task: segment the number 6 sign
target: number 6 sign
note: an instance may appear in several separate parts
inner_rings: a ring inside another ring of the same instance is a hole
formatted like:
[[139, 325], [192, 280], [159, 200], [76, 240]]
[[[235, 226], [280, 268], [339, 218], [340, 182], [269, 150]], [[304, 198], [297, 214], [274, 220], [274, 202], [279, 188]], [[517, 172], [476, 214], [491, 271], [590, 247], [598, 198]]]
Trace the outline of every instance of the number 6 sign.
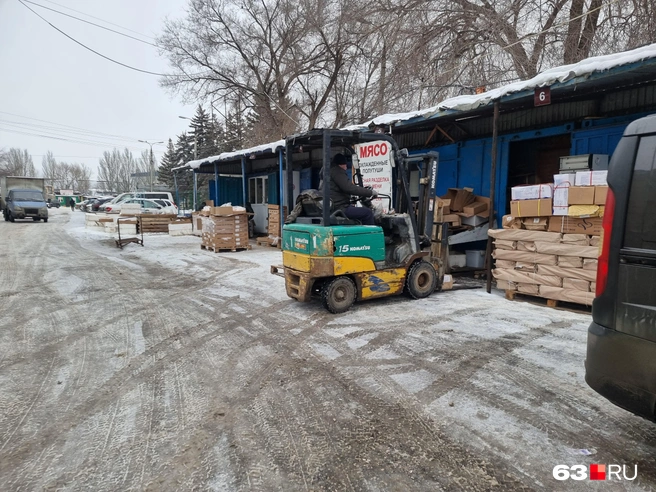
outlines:
[[547, 105], [551, 104], [551, 96], [549, 87], [539, 88], [535, 89], [534, 96], [534, 106], [540, 106]]

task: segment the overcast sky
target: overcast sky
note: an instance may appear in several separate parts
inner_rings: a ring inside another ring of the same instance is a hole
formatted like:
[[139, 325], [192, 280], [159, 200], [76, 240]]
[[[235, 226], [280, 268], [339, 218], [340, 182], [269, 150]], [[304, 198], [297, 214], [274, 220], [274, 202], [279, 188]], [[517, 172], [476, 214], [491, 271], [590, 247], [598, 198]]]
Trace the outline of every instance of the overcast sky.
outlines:
[[[178, 97], [173, 97], [159, 87], [157, 76], [137, 72], [110, 62], [76, 44], [35, 15], [17, 0], [0, 0], [0, 148], [23, 147], [32, 155], [35, 166], [40, 174], [42, 156], [50, 149], [59, 161], [86, 163], [90, 167], [95, 179], [99, 156], [106, 150], [128, 146], [137, 158], [141, 150], [150, 148], [137, 140], [167, 141], [188, 128], [189, 121], [181, 120], [178, 116], [192, 117], [196, 105], [183, 105]], [[165, 17], [179, 18], [184, 15], [187, 0], [30, 0], [36, 3], [111, 28], [152, 43], [161, 30]], [[156, 48], [42, 8], [30, 3], [26, 3], [55, 26], [80, 42], [106, 56], [133, 67], [157, 73], [168, 73], [167, 61], [159, 56]], [[104, 135], [84, 135], [83, 130], [127, 138], [120, 140]], [[165, 150], [165, 145], [152, 147], [159, 159]], [[78, 142], [82, 140], [100, 143], [93, 145]], [[50, 135], [67, 141], [34, 135]], [[107, 22], [132, 30], [128, 31]]]

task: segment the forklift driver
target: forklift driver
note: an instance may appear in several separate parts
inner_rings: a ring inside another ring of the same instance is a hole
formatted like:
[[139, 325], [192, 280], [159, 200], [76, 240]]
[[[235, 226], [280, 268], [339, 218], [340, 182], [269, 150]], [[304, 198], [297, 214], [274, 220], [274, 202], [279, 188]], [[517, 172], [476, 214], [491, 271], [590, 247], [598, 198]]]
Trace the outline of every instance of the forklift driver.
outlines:
[[377, 192], [371, 189], [358, 186], [352, 183], [347, 174], [347, 161], [343, 154], [339, 153], [334, 156], [330, 171], [330, 196], [333, 206], [333, 211], [342, 210], [348, 219], [358, 220], [364, 225], [375, 225], [373, 211], [367, 207], [356, 207], [350, 203], [352, 194], [353, 196], [377, 198]]

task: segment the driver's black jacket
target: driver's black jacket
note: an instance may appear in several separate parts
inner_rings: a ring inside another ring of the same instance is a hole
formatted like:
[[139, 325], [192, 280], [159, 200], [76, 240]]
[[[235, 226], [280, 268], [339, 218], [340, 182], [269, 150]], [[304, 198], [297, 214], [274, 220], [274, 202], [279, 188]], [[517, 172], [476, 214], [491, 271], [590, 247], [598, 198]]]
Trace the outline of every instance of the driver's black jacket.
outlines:
[[333, 211], [344, 209], [350, 204], [350, 200], [352, 195], [363, 197], [369, 197], [373, 196], [373, 190], [355, 185], [349, 179], [346, 171], [337, 166], [331, 166], [330, 173], [330, 197], [332, 201]]

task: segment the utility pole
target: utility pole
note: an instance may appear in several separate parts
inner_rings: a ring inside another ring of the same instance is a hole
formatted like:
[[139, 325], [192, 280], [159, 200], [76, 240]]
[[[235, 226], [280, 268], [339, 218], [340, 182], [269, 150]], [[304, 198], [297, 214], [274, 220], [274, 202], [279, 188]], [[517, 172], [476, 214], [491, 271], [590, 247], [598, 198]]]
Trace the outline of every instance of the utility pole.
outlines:
[[151, 193], [153, 191], [154, 175], [153, 171], [154, 169], [153, 146], [154, 145], [158, 144], [162, 144], [165, 142], [155, 142], [151, 143], [147, 141], [143, 140], [138, 140], [139, 142], [148, 144], [150, 146], [149, 165], [150, 188]]

